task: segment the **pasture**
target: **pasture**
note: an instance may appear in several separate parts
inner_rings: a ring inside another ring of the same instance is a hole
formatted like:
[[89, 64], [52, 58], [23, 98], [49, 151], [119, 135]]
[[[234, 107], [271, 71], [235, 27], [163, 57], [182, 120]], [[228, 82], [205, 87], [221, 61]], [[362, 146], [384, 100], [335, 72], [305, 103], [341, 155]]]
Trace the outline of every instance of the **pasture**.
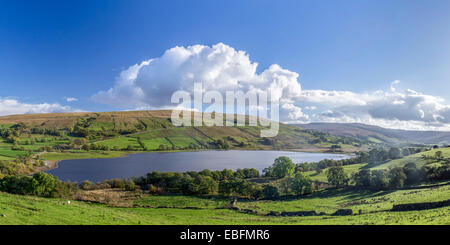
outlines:
[[[445, 207], [419, 211], [394, 212], [388, 211], [394, 204], [445, 200], [450, 197], [450, 185], [420, 189], [400, 190], [389, 192], [380, 192], [341, 190], [330, 190], [318, 192], [311, 195], [287, 200], [271, 201], [266, 200], [254, 201], [238, 200], [236, 207], [254, 210], [258, 214], [247, 214], [237, 211], [223, 208], [229, 203], [228, 199], [209, 197], [194, 197], [177, 195], [169, 196], [145, 196], [134, 201], [134, 207], [114, 207], [103, 204], [96, 204], [77, 201], [72, 200], [69, 205], [66, 199], [52, 198], [43, 198], [31, 196], [24, 196], [0, 193], [0, 224], [44, 224], [49, 225], [66, 224], [120, 224], [124, 225], [155, 224], [167, 225], [172, 224], [188, 225], [211, 224], [239, 224], [243, 225], [256, 224], [314, 224], [318, 225], [383, 224], [450, 224], [450, 207]], [[312, 210], [326, 214], [314, 216], [294, 217], [266, 216], [268, 211], [310, 211]], [[356, 215], [338, 216], [333, 216], [329, 214], [341, 208], [351, 208]], [[362, 210], [360, 215], [358, 210]]]

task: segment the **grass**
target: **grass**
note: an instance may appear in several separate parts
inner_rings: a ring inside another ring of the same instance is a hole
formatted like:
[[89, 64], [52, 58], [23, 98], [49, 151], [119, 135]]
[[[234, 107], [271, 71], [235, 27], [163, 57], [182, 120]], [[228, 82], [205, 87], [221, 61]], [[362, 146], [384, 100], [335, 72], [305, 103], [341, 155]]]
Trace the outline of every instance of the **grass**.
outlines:
[[[170, 121], [171, 111], [139, 111], [91, 113], [87, 112], [77, 113], [62, 113], [15, 115], [0, 117], [0, 128], [8, 128], [17, 123], [24, 123], [27, 129], [21, 132], [16, 142], [20, 148], [33, 153], [41, 152], [43, 147], [53, 147], [57, 145], [67, 145], [78, 138], [68, 132], [83, 119], [87, 122], [84, 126], [90, 135], [88, 142], [107, 146], [111, 149], [116, 148], [123, 149], [131, 146], [137, 150], [143, 150], [136, 138], [140, 137], [146, 149], [152, 151], [157, 150], [162, 145], [168, 145], [169, 149], [180, 150], [189, 148], [202, 149], [216, 149], [215, 140], [226, 140], [231, 149], [256, 149], [265, 150], [278, 149], [323, 152], [328, 151], [331, 145], [343, 140], [343, 137], [317, 133], [312, 133], [294, 125], [280, 124], [279, 135], [268, 141], [260, 137], [262, 126], [254, 127], [247, 126], [237, 127], [206, 126], [196, 127], [174, 127]], [[13, 144], [0, 139], [0, 159], [7, 160], [26, 154], [24, 151], [12, 151]], [[71, 157], [65, 155], [71, 153], [61, 153], [61, 155], [55, 155], [47, 156], [52, 159], [89, 158], [91, 153], [86, 153], [82, 155], [76, 154]], [[43, 130], [56, 130], [62, 132], [61, 137], [39, 134], [32, 134], [32, 128]], [[350, 152], [357, 150], [352, 146], [357, 142], [347, 139], [351, 144], [346, 145], [341, 144], [343, 150]], [[91, 157], [104, 157], [95, 154]], [[46, 142], [39, 142], [44, 138]], [[120, 133], [125, 135], [115, 136]]]
[[40, 158], [44, 160], [59, 160], [78, 159], [99, 158], [110, 158], [123, 157], [127, 155], [127, 154], [136, 153], [134, 152], [113, 151], [107, 152], [92, 152], [94, 151], [86, 152], [78, 152], [72, 151], [74, 152], [60, 152], [44, 153], [40, 155]]
[[423, 202], [433, 202], [446, 200], [450, 199], [450, 185], [439, 186], [439, 187], [419, 189], [388, 191], [349, 190], [336, 190], [330, 189], [312, 194], [303, 198], [281, 201], [269, 201], [243, 202], [238, 204], [243, 208], [250, 208], [261, 212], [278, 211], [296, 211], [301, 210], [332, 213], [341, 208], [351, 208], [356, 214], [360, 210], [364, 213], [379, 211], [384, 211], [392, 208], [393, 204], [401, 204]]
[[173, 208], [182, 208], [191, 207], [208, 209], [212, 209], [224, 207], [231, 202], [230, 200], [225, 198], [203, 197], [191, 196], [173, 195], [168, 196], [149, 196], [143, 197], [135, 201], [134, 204], [135, 205], [143, 207], [158, 207], [163, 206]]
[[144, 144], [148, 150], [154, 150], [158, 149], [160, 145], [164, 145], [171, 146], [171, 143], [165, 138], [157, 138], [153, 139], [147, 140], [142, 140]]
[[111, 148], [115, 147], [119, 147], [120, 149], [125, 148], [129, 145], [130, 145], [136, 148], [140, 147], [140, 146], [137, 141], [137, 139], [130, 137], [125, 137], [121, 136], [123, 137], [118, 137], [106, 140], [94, 142], [100, 145], [104, 145], [109, 147]]
[[[318, 173], [316, 171], [312, 171], [304, 172], [309, 175], [313, 181], [325, 182], [326, 183], [328, 182], [327, 177], [327, 169], [324, 169], [322, 172]], [[348, 175], [349, 177], [354, 173], [358, 172], [360, 169], [366, 165], [366, 163], [362, 163], [364, 164], [355, 164], [343, 166], [344, 170]]]
[[7, 157], [7, 156], [0, 155], [0, 160], [13, 160], [16, 158], [11, 157]]
[[[434, 188], [407, 190], [401, 190], [390, 192], [355, 191], [347, 190], [331, 190], [319, 192], [305, 197], [282, 201], [239, 201], [236, 206], [259, 211], [259, 215], [242, 213], [226, 209], [215, 209], [228, 203], [228, 199], [221, 199], [175, 195], [171, 196], [149, 196], [141, 198], [135, 201], [136, 207], [129, 208], [113, 207], [101, 204], [95, 204], [73, 201], [69, 205], [65, 199], [32, 197], [0, 193], [0, 224], [41, 224], [45, 225], [72, 224], [121, 224], [125, 225], [148, 224], [159, 224], [166, 225], [171, 224], [188, 225], [211, 224], [239, 224], [243, 225], [256, 224], [291, 224], [314, 225], [389, 224], [450, 224], [450, 207], [446, 207], [419, 211], [397, 212], [385, 211], [391, 208], [393, 204], [445, 200], [450, 197], [450, 187], [447, 185]], [[326, 212], [328, 215], [301, 217], [279, 217], [265, 216], [264, 214], [270, 211], [311, 211]], [[333, 216], [329, 214], [340, 208], [350, 208], [356, 212], [361, 209], [363, 213], [359, 215], [343, 216]], [[187, 207], [198, 207], [203, 209], [184, 209]], [[164, 206], [172, 208], [152, 208], [155, 206]]]
[[423, 160], [422, 155], [429, 156], [434, 156], [435, 152], [437, 151], [441, 151], [443, 155], [444, 158], [450, 158], [450, 148], [448, 147], [446, 148], [441, 148], [435, 149], [428, 151], [410, 155], [399, 159], [391, 160], [386, 162], [368, 165], [366, 166], [372, 169], [386, 169], [396, 167], [401, 167], [411, 162], [415, 163], [418, 167], [420, 167], [424, 165], [436, 162], [437, 161], [424, 159]]
[[441, 151], [444, 158], [450, 158], [450, 147], [445, 147], [447, 148], [441, 148], [433, 149], [429, 151], [421, 153], [420, 153], [421, 155], [430, 156], [434, 156], [437, 151]]
[[8, 157], [12, 158], [16, 158], [20, 156], [26, 156], [28, 153], [25, 151], [21, 151], [6, 149], [1, 149], [0, 152], [0, 156]]

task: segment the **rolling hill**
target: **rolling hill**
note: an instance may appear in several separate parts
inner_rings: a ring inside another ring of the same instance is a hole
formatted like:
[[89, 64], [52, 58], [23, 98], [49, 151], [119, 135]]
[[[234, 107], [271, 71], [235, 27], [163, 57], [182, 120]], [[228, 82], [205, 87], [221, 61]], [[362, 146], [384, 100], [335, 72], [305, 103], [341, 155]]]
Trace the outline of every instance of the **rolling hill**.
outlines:
[[305, 124], [299, 125], [300, 127], [311, 130], [330, 134], [357, 138], [363, 140], [368, 140], [375, 143], [399, 144], [408, 143], [435, 144], [450, 144], [450, 132], [434, 131], [415, 131], [405, 130], [389, 129], [376, 126], [354, 123], [312, 123], [310, 124]]
[[[350, 152], [359, 149], [362, 144], [360, 140], [343, 136], [336, 136], [318, 132], [312, 132], [294, 125], [281, 124], [278, 136], [271, 138], [260, 138], [260, 131], [263, 127], [240, 126], [226, 127], [213, 126], [185, 127], [175, 127], [170, 120], [171, 110], [162, 110], [158, 111], [129, 111], [92, 113], [92, 112], [13, 115], [0, 117], [0, 129], [13, 130], [20, 135], [13, 141], [25, 150], [37, 151], [44, 145], [58, 145], [69, 144], [79, 137], [88, 140], [82, 144], [94, 144], [104, 146], [111, 150], [173, 150], [218, 148], [243, 149], [288, 149], [306, 151], [328, 151], [332, 145], [340, 145], [342, 150]], [[7, 149], [11, 148], [6, 137], [3, 137], [0, 147]]]

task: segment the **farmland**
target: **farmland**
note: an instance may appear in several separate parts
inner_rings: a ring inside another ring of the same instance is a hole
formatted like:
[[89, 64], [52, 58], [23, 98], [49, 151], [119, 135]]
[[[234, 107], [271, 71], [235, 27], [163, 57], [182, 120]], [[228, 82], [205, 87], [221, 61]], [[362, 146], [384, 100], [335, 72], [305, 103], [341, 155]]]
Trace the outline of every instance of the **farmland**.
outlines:
[[[260, 137], [259, 132], [265, 127], [236, 126], [228, 127], [208, 126], [188, 127], [175, 127], [171, 124], [169, 111], [135, 111], [129, 112], [81, 113], [26, 115], [0, 117], [0, 128], [2, 135], [0, 142], [1, 180], [0, 186], [4, 192], [0, 192], [0, 224], [275, 224], [449, 224], [449, 207], [445, 206], [417, 211], [392, 211], [393, 205], [448, 201], [450, 196], [450, 186], [446, 174], [450, 148], [425, 146], [398, 148], [351, 138], [310, 131], [297, 126], [281, 124], [278, 136], [270, 139]], [[82, 183], [62, 182], [47, 174], [35, 173], [53, 166], [45, 163], [68, 159], [115, 158], [146, 151], [187, 151], [209, 149], [288, 150], [294, 151], [355, 153], [351, 159], [333, 160], [328, 159], [315, 163], [294, 163], [286, 157], [278, 158], [281, 168], [275, 170], [276, 162], [262, 174], [254, 169], [225, 170], [178, 173], [142, 173], [140, 178], [107, 180], [97, 183], [86, 181]], [[368, 175], [366, 183], [357, 175], [365, 171]], [[336, 169], [335, 175], [341, 179], [328, 177]], [[348, 213], [335, 215], [343, 210]]]
[[96, 144], [108, 147], [108, 149], [123, 149], [128, 147], [143, 150], [138, 141], [139, 137], [147, 150], [156, 150], [162, 145], [167, 145], [170, 149], [204, 148], [214, 148], [218, 140], [222, 140], [232, 148], [265, 149], [281, 148], [286, 149], [307, 150], [314, 149], [320, 151], [327, 151], [334, 144], [341, 145], [341, 149], [348, 151], [354, 150], [361, 146], [361, 142], [348, 138], [319, 133], [314, 133], [303, 129], [297, 126], [292, 126], [281, 124], [278, 136], [269, 142], [259, 137], [260, 131], [263, 127], [236, 126], [232, 127], [205, 126], [197, 127], [174, 127], [170, 121], [171, 111], [131, 111], [129, 112], [77, 113], [51, 114], [17, 115], [0, 117], [0, 125], [2, 129], [15, 129], [16, 137], [11, 139], [9, 143], [6, 137], [0, 142], [0, 148], [9, 149], [15, 144], [21, 149], [31, 151], [38, 151], [43, 146], [52, 146], [72, 143], [76, 139], [81, 137], [87, 139], [87, 144]]
[[[449, 207], [417, 211], [393, 212], [389, 210], [394, 204], [446, 200], [450, 195], [450, 188], [448, 184], [440, 187], [380, 192], [344, 190], [330, 190], [318, 192], [304, 197], [275, 201], [249, 201], [241, 200], [237, 202], [236, 207], [254, 210], [257, 214], [246, 214], [238, 211], [227, 209], [217, 209], [226, 206], [229, 200], [221, 198], [209, 197], [195, 197], [174, 195], [164, 196], [145, 196], [135, 200], [133, 207], [116, 207], [103, 204], [95, 204], [77, 201], [72, 201], [69, 205], [66, 199], [33, 197], [0, 193], [0, 224], [143, 224], [181, 224], [185, 225], [204, 224], [347, 224], [450, 224]], [[266, 216], [269, 211], [310, 211], [325, 212], [325, 214], [315, 216], [293, 217]], [[356, 215], [342, 216], [335, 216], [329, 215], [340, 208], [350, 208], [355, 211]], [[361, 214], [357, 213], [361, 210]]]

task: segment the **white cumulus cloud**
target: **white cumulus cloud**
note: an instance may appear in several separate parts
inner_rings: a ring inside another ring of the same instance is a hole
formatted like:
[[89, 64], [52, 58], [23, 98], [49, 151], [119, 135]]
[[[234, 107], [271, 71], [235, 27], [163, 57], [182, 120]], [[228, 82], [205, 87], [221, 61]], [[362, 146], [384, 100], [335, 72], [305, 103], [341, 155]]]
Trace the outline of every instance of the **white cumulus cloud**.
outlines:
[[73, 97], [67, 97], [65, 98], [67, 102], [73, 102], [78, 101], [78, 99]]
[[425, 130], [450, 130], [450, 106], [446, 104], [444, 99], [436, 96], [428, 95], [409, 89], [403, 92], [399, 92], [391, 87], [390, 91], [383, 91], [381, 90], [370, 93], [355, 93], [347, 91], [328, 91], [306, 90], [302, 92], [301, 100], [318, 104], [325, 105], [328, 109], [317, 115], [313, 120], [332, 122], [354, 122], [378, 125], [391, 128]]
[[292, 103], [301, 95], [301, 88], [297, 73], [284, 69], [278, 65], [274, 64], [259, 74], [256, 71], [258, 64], [251, 61], [247, 53], [235, 49], [222, 43], [211, 46], [197, 45], [185, 47], [175, 47], [165, 51], [163, 55], [134, 65], [123, 71], [116, 79], [114, 86], [108, 90], [99, 92], [93, 96], [94, 101], [123, 108], [127, 107], [164, 108], [175, 106], [170, 100], [173, 93], [178, 90], [193, 91], [193, 83], [201, 83], [205, 91], [215, 90], [225, 94], [225, 91], [235, 91], [239, 90], [244, 92], [270, 91], [272, 95], [281, 100], [282, 115], [288, 115], [288, 119], [299, 120], [307, 119], [300, 108]]
[[348, 91], [312, 90], [303, 90], [299, 82], [299, 74], [274, 64], [259, 73], [256, 72], [258, 63], [250, 60], [249, 56], [246, 52], [235, 49], [222, 43], [211, 46], [197, 45], [182, 47], [176, 47], [166, 50], [161, 57], [156, 57], [131, 66], [120, 73], [112, 87], [104, 91], [99, 92], [92, 96], [94, 101], [118, 107], [122, 109], [145, 108], [150, 109], [171, 108], [175, 106], [170, 100], [173, 93], [178, 90], [183, 90], [192, 92], [194, 83], [202, 83], [204, 91], [215, 90], [223, 94], [227, 91], [239, 90], [245, 92], [267, 91], [280, 100], [280, 121], [294, 123], [304, 123], [314, 121], [337, 122], [356, 122], [376, 125], [393, 128], [429, 130], [450, 130], [450, 107], [442, 98], [421, 93], [410, 89], [400, 92], [397, 86], [401, 81], [396, 80], [390, 84], [390, 88], [386, 91], [381, 90], [377, 91], [360, 93]]
[[51, 103], [40, 103], [36, 104], [22, 103], [15, 99], [0, 98], [0, 116], [7, 115], [18, 114], [41, 113], [49, 113], [66, 112], [70, 112], [79, 111], [68, 106], [64, 106], [57, 103], [49, 104]]

